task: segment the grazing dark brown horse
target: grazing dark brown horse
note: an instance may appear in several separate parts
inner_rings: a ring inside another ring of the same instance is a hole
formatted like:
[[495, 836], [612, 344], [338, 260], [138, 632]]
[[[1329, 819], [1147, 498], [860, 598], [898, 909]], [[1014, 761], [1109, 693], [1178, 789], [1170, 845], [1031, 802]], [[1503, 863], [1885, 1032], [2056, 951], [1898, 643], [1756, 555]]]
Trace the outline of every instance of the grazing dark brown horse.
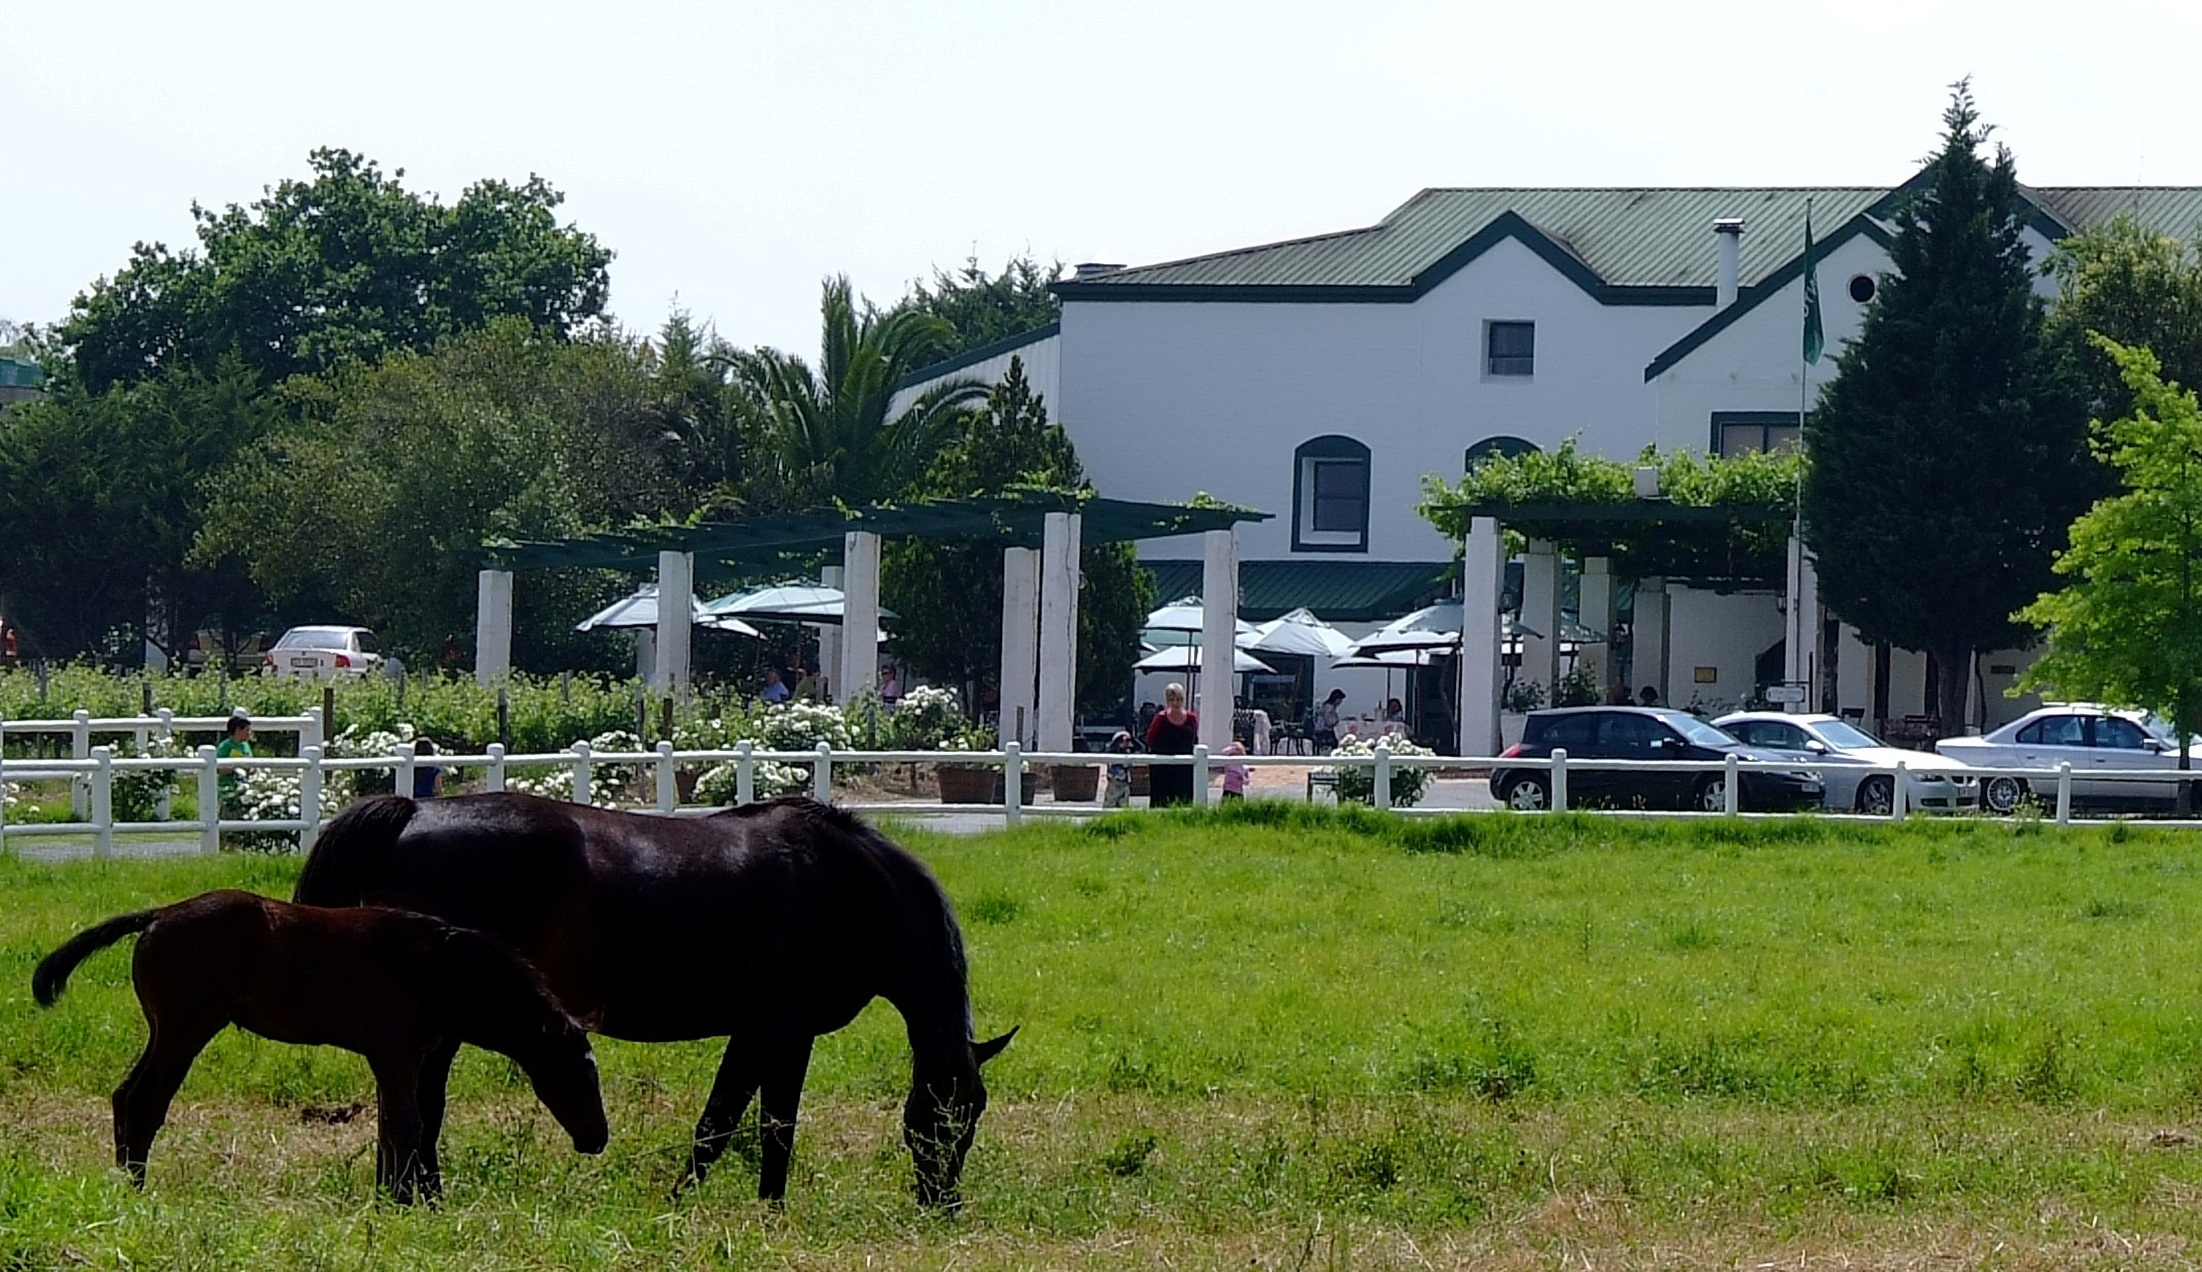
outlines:
[[418, 1078], [432, 1055], [448, 1060], [462, 1041], [506, 1054], [527, 1073], [538, 1096], [586, 1153], [602, 1152], [609, 1135], [587, 1032], [559, 1006], [533, 969], [507, 947], [487, 936], [426, 916], [379, 909], [320, 909], [233, 891], [215, 891], [166, 907], [118, 916], [77, 935], [45, 959], [33, 974], [34, 997], [52, 1007], [76, 966], [90, 954], [131, 934], [140, 934], [131, 973], [151, 1034], [144, 1053], [113, 1096], [116, 1160], [142, 1188], [150, 1147], [194, 1059], [223, 1027], [232, 1024], [276, 1041], [339, 1046], [366, 1056], [378, 1083], [377, 1182], [402, 1203], [440, 1191], [434, 1136], [423, 1137], [424, 1124], [441, 1124], [443, 1089], [439, 1082], [428, 1104]]
[[[555, 802], [516, 794], [487, 794], [418, 802], [397, 796], [363, 800], [329, 823], [299, 877], [294, 899], [314, 905], [384, 905], [433, 914], [501, 937], [530, 958], [568, 1009], [608, 1036], [641, 1041], [730, 1038], [697, 1128], [682, 1185], [700, 1182], [723, 1151], [753, 1096], [759, 1097], [761, 1198], [784, 1199], [802, 1087], [815, 1038], [848, 1025], [874, 997], [885, 997], [902, 1014], [913, 1053], [913, 1084], [903, 1114], [920, 1203], [953, 1208], [961, 1169], [987, 1098], [979, 1067], [1010, 1040], [973, 1041], [963, 943], [948, 900], [922, 863], [847, 812], [807, 800], [772, 801], [688, 821]], [[441, 1091], [449, 1052], [432, 1057], [420, 1076], [424, 1092]]]

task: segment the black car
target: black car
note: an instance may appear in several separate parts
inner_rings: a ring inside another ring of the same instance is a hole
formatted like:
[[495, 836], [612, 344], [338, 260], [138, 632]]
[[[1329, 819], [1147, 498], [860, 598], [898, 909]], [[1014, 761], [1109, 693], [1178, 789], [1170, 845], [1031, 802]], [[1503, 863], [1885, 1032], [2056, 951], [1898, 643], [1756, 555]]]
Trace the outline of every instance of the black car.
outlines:
[[[1506, 750], [1502, 757], [1548, 758], [1555, 749], [1565, 749], [1569, 760], [1721, 761], [1730, 753], [1745, 761], [1786, 762], [1790, 757], [1749, 746], [1698, 717], [1676, 710], [1616, 706], [1546, 710], [1528, 714], [1522, 742]], [[1725, 775], [1718, 771], [1578, 768], [1571, 764], [1568, 769], [1569, 803], [1634, 807], [1676, 807], [1713, 812], [1725, 810]], [[1824, 791], [1818, 774], [1804, 769], [1742, 771], [1738, 807], [1753, 811], [1782, 811], [1818, 808]], [[1540, 810], [1552, 806], [1549, 770], [1500, 768], [1490, 774], [1491, 793], [1504, 805], [1519, 810]]]

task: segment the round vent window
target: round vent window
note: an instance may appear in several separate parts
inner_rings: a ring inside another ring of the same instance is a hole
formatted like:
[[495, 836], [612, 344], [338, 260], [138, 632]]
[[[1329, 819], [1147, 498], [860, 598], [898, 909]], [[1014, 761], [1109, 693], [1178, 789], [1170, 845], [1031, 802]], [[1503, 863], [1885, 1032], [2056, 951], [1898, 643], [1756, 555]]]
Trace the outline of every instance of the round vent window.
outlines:
[[1872, 300], [1876, 291], [1876, 283], [1873, 277], [1861, 273], [1849, 280], [1848, 293], [1853, 301], [1863, 304]]

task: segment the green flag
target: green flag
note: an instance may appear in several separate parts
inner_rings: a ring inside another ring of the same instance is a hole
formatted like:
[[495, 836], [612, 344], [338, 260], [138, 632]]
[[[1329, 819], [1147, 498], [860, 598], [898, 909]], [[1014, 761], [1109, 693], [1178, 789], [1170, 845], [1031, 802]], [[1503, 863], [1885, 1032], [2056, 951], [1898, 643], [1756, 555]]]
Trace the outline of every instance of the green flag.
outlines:
[[1824, 350], [1824, 341], [1819, 290], [1816, 271], [1810, 209], [1808, 204], [1806, 220], [1803, 262], [1804, 310], [1802, 341], [1802, 355], [1806, 364], [1817, 364]]

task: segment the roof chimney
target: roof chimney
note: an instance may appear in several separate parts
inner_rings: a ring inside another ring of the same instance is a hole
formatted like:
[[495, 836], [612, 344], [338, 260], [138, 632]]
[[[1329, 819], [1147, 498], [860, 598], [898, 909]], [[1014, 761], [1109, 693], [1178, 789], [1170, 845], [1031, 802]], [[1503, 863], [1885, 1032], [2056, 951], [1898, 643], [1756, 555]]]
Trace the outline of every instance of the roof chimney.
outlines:
[[1738, 298], [1740, 273], [1740, 239], [1745, 227], [1743, 218], [1719, 218], [1714, 223], [1717, 258], [1716, 309], [1724, 309], [1734, 304]]
[[1086, 262], [1075, 265], [1074, 280], [1086, 280], [1120, 271], [1126, 267], [1120, 263], [1108, 263]]

